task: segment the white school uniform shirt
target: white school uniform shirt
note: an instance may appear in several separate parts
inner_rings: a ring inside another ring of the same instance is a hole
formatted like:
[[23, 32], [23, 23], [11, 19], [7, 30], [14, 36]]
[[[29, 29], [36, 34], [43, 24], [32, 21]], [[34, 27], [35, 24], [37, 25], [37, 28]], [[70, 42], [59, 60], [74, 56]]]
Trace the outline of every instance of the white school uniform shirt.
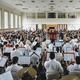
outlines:
[[43, 50], [47, 49], [47, 47], [46, 42], [42, 42], [41, 46]]
[[19, 43], [19, 47], [24, 47], [24, 45], [22, 41]]
[[26, 49], [27, 50], [31, 50], [31, 48], [29, 44], [27, 44], [24, 46]]
[[64, 45], [62, 48], [63, 51], [66, 52], [72, 52], [73, 51], [73, 47], [69, 42], [65, 44]]
[[17, 65], [19, 64], [13, 64], [9, 66], [6, 68], [6, 71], [11, 71], [12, 69], [13, 68], [18, 71], [22, 69], [24, 67]]
[[46, 41], [46, 45], [50, 44], [51, 40], [47, 39]]
[[54, 46], [53, 43], [50, 43], [48, 46], [48, 51], [51, 52], [54, 50]]
[[30, 40], [26, 40], [26, 44], [30, 44], [29, 45], [31, 44]]
[[69, 42], [76, 43], [77, 43], [78, 39], [76, 38], [74, 39], [73, 39]]
[[63, 73], [63, 69], [60, 63], [60, 62], [55, 59], [47, 61], [44, 63], [44, 67], [46, 68], [46, 73], [47, 75], [53, 73], [53, 71], [58, 71], [59, 73]]
[[34, 41], [31, 46], [32, 47], [34, 47], [37, 43], [37, 41]]
[[72, 39], [70, 42], [73, 46], [73, 47], [77, 46], [77, 41], [79, 41], [75, 38], [76, 39]]
[[69, 67], [67, 68], [70, 73], [79, 72], [80, 72], [80, 63], [79, 65], [75, 63], [74, 65], [67, 66]]
[[11, 59], [16, 56], [18, 57], [23, 54], [22, 53], [19, 49], [17, 49], [11, 52]]
[[70, 64], [67, 68], [67, 69], [69, 72], [73, 72], [74, 66], [74, 64]]

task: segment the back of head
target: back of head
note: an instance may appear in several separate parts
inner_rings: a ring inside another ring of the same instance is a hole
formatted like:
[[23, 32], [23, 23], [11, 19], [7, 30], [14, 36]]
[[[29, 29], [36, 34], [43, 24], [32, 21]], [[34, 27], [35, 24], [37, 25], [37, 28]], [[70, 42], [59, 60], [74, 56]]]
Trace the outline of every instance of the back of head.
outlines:
[[54, 52], [50, 52], [50, 58], [51, 60], [55, 58], [55, 53]]
[[16, 50], [19, 46], [18, 43], [17, 45], [15, 45]]
[[13, 57], [12, 62], [14, 64], [16, 64], [18, 61], [18, 57]]
[[28, 72], [27, 72], [23, 74], [22, 80], [33, 80], [32, 76], [30, 76]]

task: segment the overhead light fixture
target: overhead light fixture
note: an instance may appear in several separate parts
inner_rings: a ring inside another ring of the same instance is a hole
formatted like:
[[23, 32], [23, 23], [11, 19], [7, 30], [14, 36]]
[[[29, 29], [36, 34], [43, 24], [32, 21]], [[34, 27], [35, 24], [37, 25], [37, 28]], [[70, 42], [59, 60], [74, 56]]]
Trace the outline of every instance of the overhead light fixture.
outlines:
[[24, 3], [27, 2], [23, 0], [22, 2]]
[[30, 2], [34, 3], [36, 1], [33, 0]]
[[27, 8], [23, 8], [21, 9], [28, 10], [28, 8]]
[[55, 5], [55, 3], [49, 3], [49, 5]]
[[71, 3], [74, 1], [72, 0], [68, 1]]
[[74, 8], [76, 9], [80, 9], [80, 8]]
[[50, 2], [54, 2], [55, 1], [51, 0]]
[[43, 0], [40, 2], [45, 2]]
[[59, 2], [64, 2], [62, 0]]
[[14, 4], [18, 6], [23, 6], [23, 4]]

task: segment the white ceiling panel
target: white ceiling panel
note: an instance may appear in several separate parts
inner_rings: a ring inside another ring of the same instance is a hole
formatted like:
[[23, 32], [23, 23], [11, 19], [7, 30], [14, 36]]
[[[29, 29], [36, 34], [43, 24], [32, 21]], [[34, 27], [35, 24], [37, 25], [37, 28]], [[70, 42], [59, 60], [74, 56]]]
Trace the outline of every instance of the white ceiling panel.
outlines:
[[3, 2], [10, 5], [19, 10], [23, 12], [56, 12], [54, 11], [59, 12], [57, 11], [62, 12], [80, 12], [80, 0], [2, 0]]

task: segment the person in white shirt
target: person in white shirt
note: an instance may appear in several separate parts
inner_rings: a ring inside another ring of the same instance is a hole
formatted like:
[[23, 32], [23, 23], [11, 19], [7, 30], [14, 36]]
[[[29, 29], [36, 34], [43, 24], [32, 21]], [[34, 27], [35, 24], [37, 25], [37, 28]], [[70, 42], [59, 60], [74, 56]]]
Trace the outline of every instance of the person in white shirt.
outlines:
[[22, 41], [19, 42], [19, 47], [24, 47], [24, 45]]
[[50, 60], [45, 62], [44, 65], [44, 66], [46, 70], [46, 74], [47, 80], [59, 79], [61, 74], [63, 73], [63, 69], [60, 63], [61, 62], [59, 62], [55, 59], [55, 55], [54, 52], [50, 52]]
[[76, 63], [72, 64], [67, 67], [67, 69], [69, 72], [69, 74], [76, 74], [74, 75], [78, 74], [77, 75], [79, 74], [80, 76], [80, 56], [76, 56]]
[[70, 74], [73, 70], [74, 64], [75, 63], [71, 62], [70, 65], [67, 66], [67, 70], [69, 71]]
[[18, 57], [22, 54], [20, 50], [19, 49], [19, 45], [15, 45], [15, 51], [14, 49], [11, 53], [11, 59], [16, 56]]
[[73, 45], [71, 45], [69, 41], [65, 41], [67, 42], [63, 45], [62, 49], [64, 53], [68, 52], [72, 52], [73, 50]]
[[26, 43], [27, 44], [31, 45], [30, 39], [29, 41], [27, 38]]
[[18, 64], [18, 57], [13, 57], [12, 62], [12, 64], [6, 68], [6, 71], [11, 71], [12, 77], [13, 75], [14, 80], [19, 80], [18, 76], [16, 76], [16, 73], [24, 67], [18, 65], [17, 62]]
[[43, 50], [43, 51], [47, 50], [46, 39], [44, 38], [41, 44], [41, 46]]
[[48, 51], [50, 52], [54, 51], [54, 45], [52, 40], [51, 42], [48, 46]]
[[27, 49], [25, 50], [31, 51], [31, 47], [30, 44], [27, 43], [23, 46]]
[[31, 45], [31, 49], [32, 48], [39, 42], [36, 40], [34, 40]]

